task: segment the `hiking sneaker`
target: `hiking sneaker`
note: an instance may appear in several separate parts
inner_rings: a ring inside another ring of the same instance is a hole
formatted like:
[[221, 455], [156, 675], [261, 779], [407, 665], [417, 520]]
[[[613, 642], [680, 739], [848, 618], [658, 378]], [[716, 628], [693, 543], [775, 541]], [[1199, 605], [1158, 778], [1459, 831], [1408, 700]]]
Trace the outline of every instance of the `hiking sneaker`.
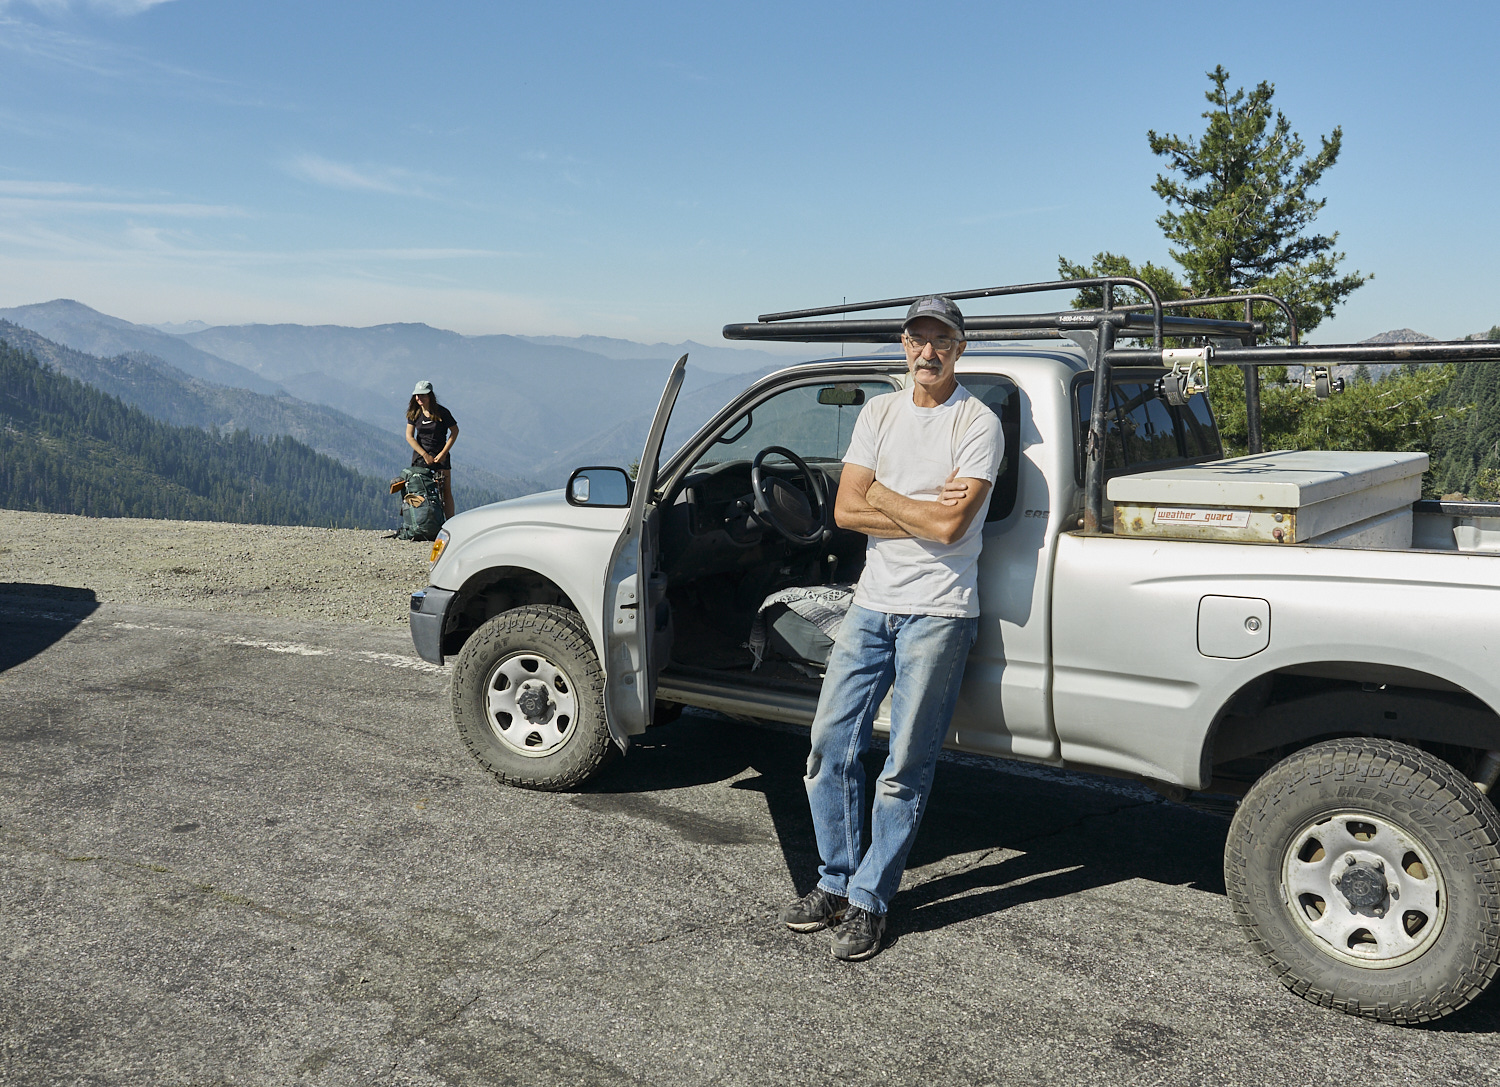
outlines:
[[861, 961], [873, 957], [880, 949], [886, 922], [885, 915], [877, 915], [858, 906], [850, 906], [845, 913], [842, 923], [834, 930], [831, 946], [831, 954], [836, 958], [847, 961]]
[[781, 910], [777, 918], [791, 930], [797, 932], [810, 932], [838, 923], [849, 907], [846, 898], [835, 895], [820, 888], [816, 888], [802, 898], [788, 905]]

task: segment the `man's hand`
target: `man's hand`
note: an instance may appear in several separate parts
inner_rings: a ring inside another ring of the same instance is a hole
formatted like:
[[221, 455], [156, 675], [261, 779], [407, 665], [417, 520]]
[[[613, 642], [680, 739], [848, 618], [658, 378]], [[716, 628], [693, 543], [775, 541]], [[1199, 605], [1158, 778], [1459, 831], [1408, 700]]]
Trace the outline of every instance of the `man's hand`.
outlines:
[[956, 467], [945, 480], [938, 501], [945, 506], [956, 506], [967, 498], [971, 482], [966, 478], [958, 478]]

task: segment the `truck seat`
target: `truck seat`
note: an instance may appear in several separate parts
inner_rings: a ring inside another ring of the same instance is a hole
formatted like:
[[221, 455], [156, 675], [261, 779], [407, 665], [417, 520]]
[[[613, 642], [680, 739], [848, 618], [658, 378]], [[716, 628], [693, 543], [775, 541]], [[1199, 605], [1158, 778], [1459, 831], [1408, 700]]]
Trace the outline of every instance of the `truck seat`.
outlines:
[[852, 602], [854, 588], [852, 584], [843, 583], [788, 588], [768, 596], [762, 604], [752, 625], [747, 645], [755, 659], [754, 669], [759, 667], [768, 649], [787, 660], [820, 668], [825, 666], [838, 629]]

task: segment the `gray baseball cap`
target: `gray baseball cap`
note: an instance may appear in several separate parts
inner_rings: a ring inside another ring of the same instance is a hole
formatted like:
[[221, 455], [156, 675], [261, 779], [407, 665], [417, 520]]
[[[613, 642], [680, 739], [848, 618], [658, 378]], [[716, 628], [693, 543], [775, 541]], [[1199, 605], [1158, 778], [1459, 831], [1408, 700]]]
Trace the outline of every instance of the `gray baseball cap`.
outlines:
[[433, 384], [429, 381], [424, 380], [416, 383], [412, 395], [429, 395], [433, 393]]
[[902, 326], [903, 332], [916, 318], [931, 317], [952, 328], [962, 335], [966, 334], [963, 315], [955, 303], [945, 296], [924, 296], [914, 301], [909, 309]]

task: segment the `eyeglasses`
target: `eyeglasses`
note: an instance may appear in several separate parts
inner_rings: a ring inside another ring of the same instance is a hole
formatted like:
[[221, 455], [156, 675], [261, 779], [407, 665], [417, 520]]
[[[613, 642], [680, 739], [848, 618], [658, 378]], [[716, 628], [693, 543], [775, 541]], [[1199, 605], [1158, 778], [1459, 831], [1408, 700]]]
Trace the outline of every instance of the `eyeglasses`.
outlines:
[[911, 346], [919, 351], [923, 350], [929, 345], [933, 346], [938, 353], [945, 353], [952, 350], [964, 341], [956, 338], [945, 336], [931, 338], [910, 333], [903, 333], [904, 337]]

